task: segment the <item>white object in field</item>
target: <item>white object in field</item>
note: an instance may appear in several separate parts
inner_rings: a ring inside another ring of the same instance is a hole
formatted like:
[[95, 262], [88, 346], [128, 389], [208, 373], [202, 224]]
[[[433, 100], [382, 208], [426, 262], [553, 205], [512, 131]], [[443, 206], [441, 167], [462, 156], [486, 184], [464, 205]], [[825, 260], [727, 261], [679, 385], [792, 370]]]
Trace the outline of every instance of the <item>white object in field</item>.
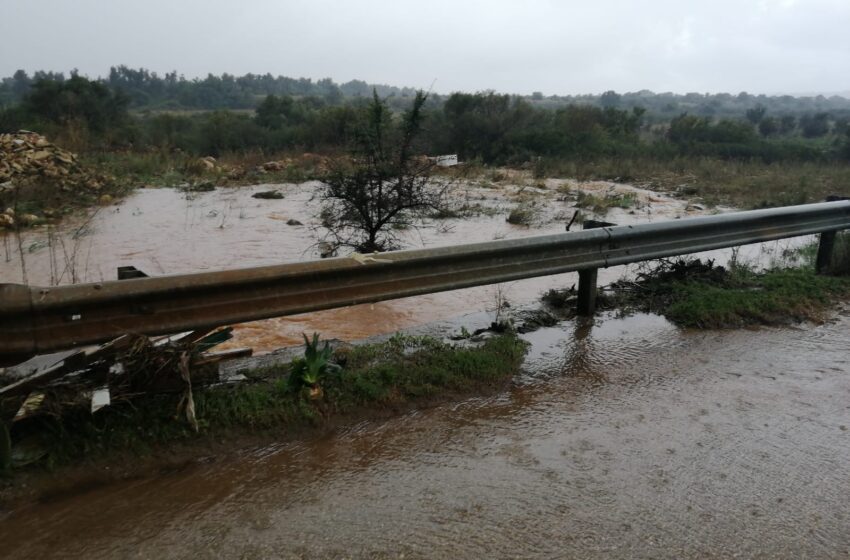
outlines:
[[103, 387], [93, 391], [91, 399], [91, 412], [93, 413], [102, 408], [111, 404], [110, 392], [108, 387]]
[[442, 155], [436, 156], [429, 158], [438, 166], [445, 167], [449, 167], [458, 165], [458, 158], [457, 154], [451, 154], [447, 155]]

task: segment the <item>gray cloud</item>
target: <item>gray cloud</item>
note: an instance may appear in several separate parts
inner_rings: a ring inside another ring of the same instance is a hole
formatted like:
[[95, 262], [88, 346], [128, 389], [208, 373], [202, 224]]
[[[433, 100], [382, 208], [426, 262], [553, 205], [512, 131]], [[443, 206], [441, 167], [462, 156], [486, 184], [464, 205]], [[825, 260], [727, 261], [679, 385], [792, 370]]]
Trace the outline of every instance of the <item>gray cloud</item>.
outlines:
[[780, 93], [850, 91], [850, 3], [846, 0], [609, 0], [581, 1], [527, 0], [523, 2], [468, 0], [433, 0], [427, 3], [399, 0], [346, 2], [281, 0], [147, 0], [143, 2], [118, 0], [43, 0], [36, 2], [0, 0], [0, 75], [10, 75], [17, 69], [69, 70], [76, 67], [86, 75], [104, 75], [112, 65], [142, 66], [162, 73], [175, 69], [189, 77], [218, 73], [269, 73], [346, 81], [351, 79], [427, 88], [434, 79], [437, 92], [492, 89], [508, 92], [580, 93], [619, 90]]

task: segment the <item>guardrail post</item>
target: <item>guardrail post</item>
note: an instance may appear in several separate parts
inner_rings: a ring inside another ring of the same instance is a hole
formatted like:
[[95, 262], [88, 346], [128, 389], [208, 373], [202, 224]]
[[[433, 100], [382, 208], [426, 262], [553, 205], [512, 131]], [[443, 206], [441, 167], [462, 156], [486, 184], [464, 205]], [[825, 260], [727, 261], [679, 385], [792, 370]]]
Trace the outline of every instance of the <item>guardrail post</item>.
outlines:
[[[816, 274], [829, 274], [831, 270], [832, 264], [833, 249], [835, 243], [836, 235], [836, 231], [820, 232], [818, 249], [816, 259]], [[827, 202], [832, 202], [850, 200], [850, 198], [834, 195], [828, 195], [825, 200]]]
[[[578, 315], [583, 316], [592, 316], [596, 310], [598, 268], [579, 270], [579, 278], [578, 297], [576, 310]], [[586, 220], [583, 224], [583, 229], [593, 229], [597, 228], [615, 226], [616, 224], [602, 221], [592, 220]]]
[[819, 237], [820, 237], [816, 259], [816, 274], [827, 274], [830, 272], [832, 259], [833, 250], [836, 234], [836, 232], [822, 232]]
[[577, 313], [581, 316], [591, 316], [595, 313], [597, 293], [597, 283], [598, 269], [594, 268], [592, 269], [579, 270], [579, 281], [577, 307]]

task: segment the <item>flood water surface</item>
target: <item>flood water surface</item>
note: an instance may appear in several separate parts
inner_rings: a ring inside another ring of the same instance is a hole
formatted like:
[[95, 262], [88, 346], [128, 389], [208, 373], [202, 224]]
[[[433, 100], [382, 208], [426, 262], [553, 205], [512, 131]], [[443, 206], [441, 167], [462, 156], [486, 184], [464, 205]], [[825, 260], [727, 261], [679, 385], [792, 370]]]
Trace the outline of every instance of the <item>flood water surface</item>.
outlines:
[[845, 309], [834, 321], [821, 326], [716, 332], [684, 332], [658, 317], [603, 318], [590, 325], [571, 322], [525, 335], [532, 345], [524, 370], [510, 389], [489, 398], [475, 398], [409, 414], [387, 421], [365, 422], [322, 438], [252, 448], [172, 474], [120, 483], [15, 511], [0, 522], [4, 558], [603, 558], [840, 558], [850, 554], [850, 358], [847, 353], [850, 312]]
[[[322, 234], [317, 196], [319, 182], [299, 184], [269, 185], [217, 189], [211, 192], [189, 193], [169, 188], [140, 189], [117, 204], [102, 207], [93, 213], [68, 219], [57, 228], [26, 231], [19, 242], [13, 235], [2, 237], [5, 258], [0, 267], [0, 282], [23, 282], [41, 286], [115, 279], [118, 266], [133, 266], [152, 276], [296, 262], [318, 257], [317, 244]], [[408, 248], [440, 246], [563, 232], [575, 209], [575, 198], [568, 194], [580, 191], [603, 197], [609, 193], [626, 193], [633, 202], [629, 208], [611, 208], [602, 218], [622, 225], [698, 215], [706, 211], [683, 200], [629, 186], [600, 182], [576, 184], [551, 178], [546, 189], [525, 185], [507, 185], [485, 188], [474, 182], [459, 184], [453, 192], [455, 205], [480, 208], [475, 215], [431, 221], [427, 226], [398, 232], [402, 244]], [[324, 337], [354, 340], [493, 308], [503, 301], [521, 305], [536, 301], [543, 292], [553, 288], [568, 288], [577, 283], [577, 275], [572, 273], [428, 295], [237, 325], [230, 347], [249, 346], [259, 353], [302, 342], [302, 333], [320, 332]], [[532, 205], [534, 216], [530, 227], [507, 224], [506, 217], [517, 204]], [[625, 266], [600, 271], [600, 284], [612, 282], [625, 274]], [[251, 197], [255, 192], [276, 189], [286, 197], [279, 200], [260, 200]], [[711, 253], [712, 258], [727, 259], [730, 251]], [[788, 242], [770, 245], [775, 254]], [[759, 250], [750, 252], [758, 258], [768, 258]], [[288, 225], [293, 218], [303, 225]]]
[[[180, 471], [120, 482], [0, 513], [0, 539], [3, 558], [615, 558], [844, 557], [850, 555], [850, 357], [850, 312], [845, 308], [831, 323], [794, 328], [707, 332], [686, 332], [655, 316], [601, 317], [594, 323], [570, 322], [524, 335], [532, 345], [522, 372], [506, 391], [406, 414], [390, 420], [364, 422], [319, 438], [275, 443], [202, 459]], [[224, 189], [188, 196], [172, 189], [145, 189], [89, 218], [68, 221], [61, 229], [29, 231], [20, 241], [5, 237], [6, 261], [0, 269], [0, 282], [51, 284], [112, 279], [117, 266], [133, 265], [152, 275], [291, 262], [316, 257], [315, 184], [279, 186], [284, 200], [255, 200], [249, 195], [270, 186]], [[302, 330], [350, 340], [487, 309], [503, 298], [516, 305], [535, 301], [545, 289], [575, 284], [575, 275], [568, 274], [239, 325], [234, 343], [263, 351], [299, 342]], [[426, 228], [399, 233], [408, 247], [434, 246], [558, 232], [575, 209], [557, 195], [562, 183], [539, 190], [538, 220], [529, 228], [505, 223], [506, 212], [530, 189], [502, 191], [471, 186], [462, 196], [492, 210], [470, 218], [442, 220]], [[685, 202], [632, 188], [640, 203], [633, 209], [613, 209], [607, 219], [620, 224], [683, 217], [696, 212]], [[601, 284], [625, 274], [623, 267], [600, 271]], [[784, 247], [775, 243], [754, 254], [773, 259]], [[600, 183], [587, 189], [627, 188]]]

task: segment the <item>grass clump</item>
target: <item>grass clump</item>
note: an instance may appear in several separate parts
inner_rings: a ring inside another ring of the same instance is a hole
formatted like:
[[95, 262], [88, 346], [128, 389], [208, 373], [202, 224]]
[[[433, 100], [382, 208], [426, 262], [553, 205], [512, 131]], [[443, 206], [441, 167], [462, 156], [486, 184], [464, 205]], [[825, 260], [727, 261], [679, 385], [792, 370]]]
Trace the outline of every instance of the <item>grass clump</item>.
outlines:
[[486, 340], [480, 347], [457, 347], [429, 337], [397, 336], [382, 344], [355, 347], [346, 355], [345, 365], [339, 377], [328, 388], [337, 406], [343, 410], [355, 406], [400, 404], [423, 397], [433, 397], [444, 391], [464, 391], [507, 378], [517, 370], [525, 354], [526, 344], [511, 333]]
[[850, 295], [850, 277], [816, 275], [811, 266], [771, 269], [759, 272], [738, 264], [728, 269], [708, 261], [679, 259], [671, 261], [663, 261], [653, 269], [639, 275], [635, 282], [616, 282], [612, 287], [618, 305], [624, 308], [659, 313], [680, 326], [700, 328], [725, 328], [752, 325], [774, 325], [810, 320], [820, 320], [828, 305], [836, 299]]
[[578, 191], [575, 205], [577, 208], [588, 209], [597, 214], [604, 215], [612, 208], [617, 208], [628, 209], [635, 205], [637, 201], [637, 196], [632, 193], [624, 193], [608, 194], [604, 196], [595, 195], [584, 191]]
[[61, 416], [40, 416], [17, 423], [12, 434], [12, 450], [38, 449], [39, 465], [54, 467], [103, 457], [115, 452], [142, 454], [167, 444], [258, 431], [320, 427], [343, 415], [366, 415], [415, 404], [422, 400], [446, 399], [457, 393], [467, 393], [506, 380], [518, 370], [526, 350], [526, 343], [510, 333], [488, 339], [479, 346], [457, 346], [429, 337], [394, 336], [386, 342], [352, 347], [338, 351], [332, 356], [327, 346], [320, 347], [317, 337], [306, 339], [305, 355], [291, 363], [248, 372], [248, 381], [238, 385], [195, 388], [194, 399], [200, 434], [195, 433], [189, 424], [174, 415], [179, 394], [153, 395], [136, 399], [129, 403], [117, 403], [94, 414], [83, 408], [72, 409]]
[[536, 214], [535, 208], [528, 204], [521, 204], [513, 208], [506, 219], [508, 223], [516, 225], [530, 226], [534, 221]]
[[430, 219], [437, 220], [451, 219], [470, 218], [480, 216], [492, 216], [500, 213], [500, 209], [488, 206], [478, 203], [470, 203], [466, 202], [456, 206], [443, 206], [433, 210], [426, 216]]

